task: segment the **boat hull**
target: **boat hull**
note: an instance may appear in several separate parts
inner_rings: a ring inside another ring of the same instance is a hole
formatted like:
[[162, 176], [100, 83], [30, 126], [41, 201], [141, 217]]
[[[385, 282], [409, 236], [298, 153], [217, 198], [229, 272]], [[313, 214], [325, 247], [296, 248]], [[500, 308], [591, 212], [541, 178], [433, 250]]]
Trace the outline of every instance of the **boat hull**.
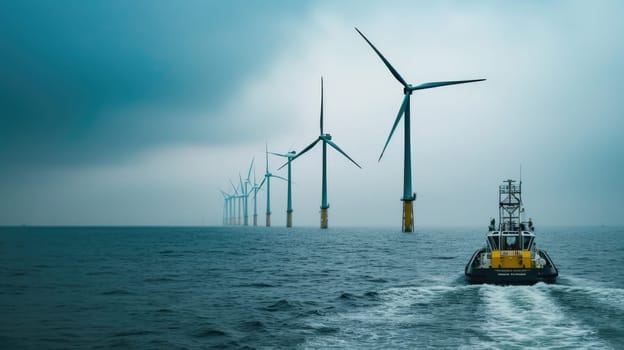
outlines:
[[547, 263], [543, 268], [479, 268], [475, 262], [476, 257], [485, 250], [481, 249], [476, 251], [467, 265], [465, 269], [465, 274], [468, 281], [473, 284], [481, 284], [485, 283], [489, 284], [512, 285], [531, 285], [539, 282], [550, 283], [554, 283], [558, 275], [558, 271], [548, 255], [545, 251], [539, 251], [540, 255], [546, 259]]

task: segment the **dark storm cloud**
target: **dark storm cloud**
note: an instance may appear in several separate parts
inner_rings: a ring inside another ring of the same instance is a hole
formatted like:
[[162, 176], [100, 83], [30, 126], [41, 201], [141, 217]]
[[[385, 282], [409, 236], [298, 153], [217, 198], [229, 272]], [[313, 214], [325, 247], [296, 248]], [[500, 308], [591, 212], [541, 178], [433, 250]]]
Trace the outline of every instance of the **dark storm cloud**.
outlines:
[[[215, 125], [202, 130], [192, 127], [196, 121], [184, 120], [201, 116], [174, 112], [191, 110], [199, 106], [213, 106], [216, 111], [243, 77], [267, 64], [276, 48], [288, 34], [280, 25], [280, 18], [296, 17], [306, 6], [299, 2], [187, 1], [13, 1], [0, 4], [0, 158], [6, 167], [50, 163], [76, 163], [112, 160], [150, 147], [177, 142], [215, 142], [222, 139], [220, 128]], [[137, 106], [151, 106], [155, 114], [134, 113]], [[207, 113], [200, 118], [214, 118], [214, 114]]]

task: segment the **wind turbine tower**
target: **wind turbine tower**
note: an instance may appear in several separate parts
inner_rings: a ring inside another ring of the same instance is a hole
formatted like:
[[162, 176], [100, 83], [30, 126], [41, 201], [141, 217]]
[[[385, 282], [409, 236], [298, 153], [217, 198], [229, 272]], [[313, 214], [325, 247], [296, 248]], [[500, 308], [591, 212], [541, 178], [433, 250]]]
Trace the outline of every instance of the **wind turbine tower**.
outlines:
[[379, 158], [380, 161], [397, 126], [402, 116], [405, 115], [404, 124], [404, 171], [403, 175], [404, 185], [402, 201], [403, 205], [402, 232], [413, 232], [413, 202], [416, 197], [412, 190], [411, 159], [410, 112], [410, 97], [413, 92], [417, 90], [427, 89], [450, 85], [476, 82], [486, 80], [480, 79], [453, 81], [431, 82], [415, 85], [407, 83], [375, 46], [356, 28], [355, 29], [364, 39], [376, 53], [391, 73], [403, 86], [403, 91], [404, 97], [399, 110], [398, 114]]

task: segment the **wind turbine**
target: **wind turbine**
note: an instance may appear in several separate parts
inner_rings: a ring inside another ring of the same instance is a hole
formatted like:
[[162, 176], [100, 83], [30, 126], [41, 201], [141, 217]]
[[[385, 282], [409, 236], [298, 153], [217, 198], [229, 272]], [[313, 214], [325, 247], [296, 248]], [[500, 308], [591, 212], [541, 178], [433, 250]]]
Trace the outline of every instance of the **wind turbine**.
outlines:
[[[247, 190], [247, 184], [250, 183], [249, 179], [251, 171], [251, 164], [250, 167], [248, 175], [244, 183], [241, 176], [239, 172], [240, 187], [242, 192], [241, 196], [242, 204], [243, 208], [244, 220], [243, 222], [245, 226], [248, 226], [248, 199], [250, 192], [251, 194], [251, 189]], [[253, 159], [252, 162], [253, 164]]]
[[282, 154], [271, 152], [270, 153], [278, 156], [287, 158], [287, 163], [280, 167], [278, 170], [282, 168], [286, 165], [288, 166], [288, 175], [287, 179], [288, 183], [287, 190], [287, 222], [286, 227], [292, 227], [292, 213], [293, 211], [292, 206], [291, 183], [291, 161], [295, 158], [296, 152], [294, 151], [289, 151], [288, 153]]
[[220, 191], [224, 198], [223, 220], [223, 225], [228, 225], [229, 218], [229, 214], [230, 215], [228, 211], [229, 207], [230, 195], [225, 192], [222, 190], [220, 190]]
[[239, 179], [240, 183], [239, 187], [241, 190], [241, 195], [240, 197], [242, 210], [243, 214], [242, 213], [243, 219], [243, 223], [246, 227], [248, 225], [247, 208], [247, 199], [246, 184], [243, 183], [242, 178], [240, 172], [239, 174]]
[[255, 157], [253, 160], [252, 158], [253, 172], [253, 177], [254, 183], [252, 184], [250, 183], [252, 186], [251, 192], [252, 190], [254, 194], [253, 199], [254, 206], [253, 217], [253, 226], [257, 226], [257, 194], [260, 188], [261, 184], [257, 184], [256, 182], [255, 161], [254, 163]]
[[234, 221], [234, 225], [240, 225], [241, 221], [241, 203], [242, 195], [240, 195], [238, 190], [234, 185], [232, 181], [230, 180], [231, 185], [234, 190], [234, 194], [233, 197], [234, 199], [238, 199], [238, 201], [234, 201], [234, 216], [236, 213], [236, 208], [238, 208], [238, 214], [235, 218]]
[[255, 158], [252, 158], [252, 162], [250, 163], [250, 167], [248, 171], [248, 175], [244, 183], [244, 197], [245, 195], [244, 202], [244, 225], [248, 227], [248, 198], [252, 191], [251, 187], [248, 192], [247, 184], [251, 185], [250, 179], [251, 173]]
[[230, 225], [236, 225], [236, 215], [235, 217], [236, 211], [236, 196], [235, 194], [231, 194], [229, 199], [230, 205]]
[[402, 116], [405, 115], [404, 124], [404, 185], [402, 201], [403, 201], [403, 211], [402, 232], [413, 232], [413, 202], [417, 196], [412, 191], [411, 158], [410, 115], [410, 97], [412, 93], [417, 90], [427, 89], [450, 85], [476, 82], [485, 80], [485, 79], [433, 82], [424, 83], [417, 85], [412, 85], [406, 82], [375, 46], [360, 32], [356, 27], [355, 29], [373, 49], [392, 74], [403, 86], [404, 97], [397, 116], [380, 156], [378, 161], [380, 161], [397, 126]]
[[[248, 195], [252, 193], [254, 194], [253, 199], [254, 210], [253, 211], [253, 226], [257, 226], [257, 193], [259, 189], [259, 187], [257, 183], [256, 184], [255, 163], [255, 156], [252, 160], [246, 181], [246, 184], [248, 184], [252, 187], [249, 190], [249, 191]], [[252, 167], [253, 169], [253, 184], [251, 181], [251, 177]]]
[[222, 225], [224, 225], [226, 224], [227, 210], [227, 197], [225, 193], [221, 190], [220, 191], [224, 198], [223, 216], [222, 219]]
[[326, 154], [327, 146], [328, 144], [339, 152], [361, 169], [359, 165], [333, 142], [331, 141], [332, 137], [329, 133], [325, 134], [323, 132], [323, 79], [321, 76], [321, 97], [320, 120], [320, 136], [297, 155], [291, 159], [289, 159], [289, 162], [301, 156], [311, 149], [320, 141], [322, 141], [323, 148], [322, 157], [322, 192], [321, 215], [321, 223], [320, 227], [325, 230], [328, 226], [328, 221], [327, 210], [329, 206], [327, 199], [327, 177]]
[[264, 179], [258, 187], [259, 190], [266, 181], [267, 187], [267, 194], [266, 217], [266, 225], [267, 227], [271, 226], [270, 215], [271, 215], [270, 204], [270, 181], [271, 177], [278, 178], [287, 181], [287, 179], [273, 174], [269, 172], [268, 151], [268, 145], [265, 145], [266, 168]]

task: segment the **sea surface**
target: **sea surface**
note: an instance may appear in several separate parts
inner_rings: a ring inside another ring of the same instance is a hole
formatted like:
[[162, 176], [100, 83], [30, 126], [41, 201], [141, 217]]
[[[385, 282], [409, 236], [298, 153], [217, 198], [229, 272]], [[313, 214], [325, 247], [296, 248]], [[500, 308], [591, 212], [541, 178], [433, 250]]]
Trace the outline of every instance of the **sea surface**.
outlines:
[[0, 227], [0, 349], [189, 349], [222, 348], [346, 349], [489, 348], [624, 349], [624, 228], [603, 227], [537, 228], [537, 246], [547, 251], [561, 272], [557, 284], [526, 286], [467, 285], [463, 268], [473, 252], [484, 244], [485, 228], [419, 228], [411, 235], [387, 228], [272, 228], [239, 226], [182, 228], [164, 227], [99, 228], [95, 227]]

